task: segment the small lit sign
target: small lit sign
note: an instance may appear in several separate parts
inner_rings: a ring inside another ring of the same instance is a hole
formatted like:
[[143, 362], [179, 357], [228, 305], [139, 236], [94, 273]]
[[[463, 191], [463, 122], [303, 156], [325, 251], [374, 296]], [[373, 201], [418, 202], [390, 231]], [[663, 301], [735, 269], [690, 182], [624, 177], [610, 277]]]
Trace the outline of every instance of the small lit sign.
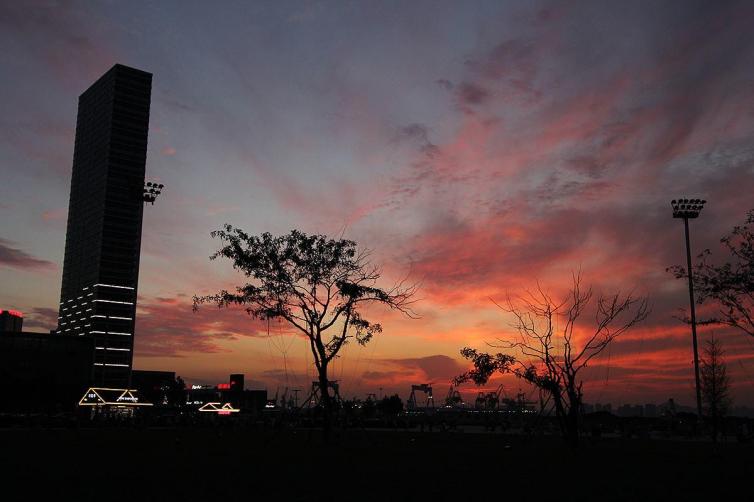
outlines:
[[228, 383], [221, 383], [217, 385], [217, 388], [220, 390], [229, 390], [230, 388], [230, 384]]

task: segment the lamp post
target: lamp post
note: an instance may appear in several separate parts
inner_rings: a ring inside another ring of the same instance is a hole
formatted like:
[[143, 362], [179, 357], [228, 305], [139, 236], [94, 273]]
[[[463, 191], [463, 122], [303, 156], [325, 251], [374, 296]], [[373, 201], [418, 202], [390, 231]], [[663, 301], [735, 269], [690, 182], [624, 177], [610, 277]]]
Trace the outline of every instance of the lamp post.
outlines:
[[702, 420], [702, 412], [700, 379], [698, 349], [696, 327], [695, 304], [693, 286], [693, 277], [691, 257], [688, 220], [698, 217], [706, 201], [701, 199], [681, 199], [671, 200], [673, 212], [673, 218], [683, 219], [684, 223], [687, 261], [688, 279], [692, 334], [694, 358], [695, 381], [698, 419]]

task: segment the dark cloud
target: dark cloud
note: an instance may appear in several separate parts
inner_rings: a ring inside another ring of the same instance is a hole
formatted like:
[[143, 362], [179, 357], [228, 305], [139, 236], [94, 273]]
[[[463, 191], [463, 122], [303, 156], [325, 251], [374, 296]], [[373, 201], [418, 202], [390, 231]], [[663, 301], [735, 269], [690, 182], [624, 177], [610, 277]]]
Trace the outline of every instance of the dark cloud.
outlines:
[[438, 147], [429, 140], [429, 130], [426, 125], [418, 123], [412, 123], [399, 129], [399, 133], [400, 137], [416, 142], [419, 144], [420, 151], [425, 154], [427, 158], [431, 159], [440, 153]]
[[414, 373], [410, 371], [367, 371], [362, 374], [362, 379], [369, 381], [394, 381], [401, 380], [408, 376], [410, 376]]
[[31, 312], [26, 314], [24, 318], [23, 328], [26, 330], [30, 328], [34, 329], [51, 330], [57, 327], [58, 309], [42, 307], [33, 308]]
[[[291, 386], [298, 385], [299, 382], [307, 382], [307, 377], [303, 373], [290, 369], [272, 369], [262, 371], [259, 375], [267, 384], [271, 383], [278, 386]], [[300, 389], [299, 400], [305, 399], [310, 389], [306, 388], [307, 389]]]
[[[479, 104], [489, 97], [489, 93], [480, 88], [481, 82], [501, 92], [503, 99], [514, 97], [518, 99], [524, 98], [530, 101], [539, 98], [542, 92], [534, 87], [540, 62], [542, 46], [537, 44], [531, 39], [507, 39], [494, 47], [480, 58], [467, 61], [467, 66], [473, 75], [477, 77], [477, 84], [471, 83], [464, 84], [467, 95], [465, 101], [470, 104]], [[482, 96], [478, 95], [480, 90], [484, 91]], [[460, 90], [465, 90], [462, 85]]]
[[479, 84], [471, 82], [462, 82], [456, 90], [456, 94], [462, 105], [471, 106], [478, 106], [484, 104], [491, 96], [490, 92]]
[[566, 167], [583, 176], [593, 179], [601, 179], [606, 173], [608, 168], [609, 167], [599, 161], [599, 159], [594, 156], [582, 156], [584, 155], [566, 160]]
[[166, 89], [160, 89], [160, 103], [167, 106], [175, 109], [179, 113], [194, 113], [198, 111], [197, 107], [193, 106], [189, 104], [176, 99], [170, 91]]
[[426, 125], [418, 123], [414, 123], [403, 127], [400, 129], [400, 133], [404, 136], [410, 139], [416, 139], [422, 142], [429, 142], [428, 137], [428, 129]]
[[441, 380], [446, 381], [462, 373], [466, 368], [456, 360], [446, 355], [433, 355], [429, 356], [416, 358], [392, 359], [386, 359], [385, 362], [399, 366], [408, 369], [419, 369], [424, 372], [427, 378], [431, 380]]
[[438, 85], [439, 85], [446, 90], [451, 91], [454, 87], [453, 83], [450, 81], [446, 79], [439, 79], [435, 81]]
[[11, 246], [13, 242], [0, 238], [0, 266], [25, 270], [38, 270], [42, 271], [49, 270], [53, 270], [57, 268], [53, 262], [36, 258], [22, 250]]

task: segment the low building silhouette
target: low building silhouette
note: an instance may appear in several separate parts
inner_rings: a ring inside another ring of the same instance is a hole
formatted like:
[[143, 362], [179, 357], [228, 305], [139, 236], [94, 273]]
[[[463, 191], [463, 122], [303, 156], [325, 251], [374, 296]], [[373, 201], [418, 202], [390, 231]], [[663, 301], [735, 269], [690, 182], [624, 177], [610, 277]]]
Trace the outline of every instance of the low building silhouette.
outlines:
[[130, 387], [138, 390], [142, 400], [152, 403], [156, 406], [166, 406], [183, 403], [176, 402], [175, 395], [176, 379], [175, 372], [167, 371], [137, 370], [132, 370], [131, 375], [131, 383]]
[[20, 325], [8, 323], [4, 318], [0, 338], [0, 411], [15, 413], [41, 413], [74, 412], [78, 401], [89, 385], [91, 377], [94, 352], [94, 341], [88, 337], [57, 335], [42, 333], [6, 330], [5, 327]]
[[207, 403], [218, 402], [222, 404], [229, 403], [238, 408], [244, 413], [253, 413], [260, 412], [264, 407], [267, 402], [267, 390], [252, 390], [244, 388], [244, 374], [231, 374], [227, 383], [220, 383], [216, 385], [193, 385], [186, 390], [186, 404], [193, 409], [198, 409], [207, 404]]
[[21, 312], [14, 310], [4, 310], [0, 309], [0, 333], [9, 332], [21, 332], [23, 324], [23, 315]]

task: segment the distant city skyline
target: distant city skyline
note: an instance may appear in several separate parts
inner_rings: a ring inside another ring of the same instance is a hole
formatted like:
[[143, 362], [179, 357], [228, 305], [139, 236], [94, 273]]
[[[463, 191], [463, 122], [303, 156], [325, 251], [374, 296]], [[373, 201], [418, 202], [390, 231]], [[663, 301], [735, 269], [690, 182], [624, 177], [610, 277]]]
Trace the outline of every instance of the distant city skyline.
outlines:
[[[51, 330], [57, 326], [78, 95], [116, 62], [154, 73], [147, 165], [150, 177], [169, 185], [158, 210], [145, 213], [134, 368], [174, 371], [191, 383], [220, 383], [231, 373], [246, 373], [247, 387], [308, 388], [313, 375], [305, 344], [276, 325], [252, 321], [241, 311], [191, 310], [191, 297], [243, 282], [228, 264], [207, 260], [218, 245], [208, 235], [227, 221], [251, 233], [285, 233], [292, 229], [347, 237], [374, 251], [373, 261], [383, 265], [386, 285], [407, 275], [421, 284], [418, 321], [376, 311], [385, 331], [366, 347], [350, 346], [332, 371], [345, 398], [378, 391], [408, 395], [410, 384], [433, 383], [436, 397], [445, 394], [452, 378], [466, 369], [458, 349], [512, 335], [507, 316], [492, 303], [540, 283], [557, 295], [565, 291], [576, 268], [598, 291], [631, 290], [650, 297], [653, 309], [648, 321], [622, 337], [588, 369], [585, 402], [694, 402], [693, 368], [689, 328], [674, 318], [687, 304], [686, 285], [664, 270], [685, 260], [682, 225], [671, 217], [670, 199], [701, 196], [708, 201], [703, 214], [692, 223], [692, 253], [711, 248], [714, 260], [727, 258], [717, 242], [754, 207], [754, 52], [752, 3], [522, 2], [383, 2], [372, 4], [288, 2], [281, 4], [229, 2], [220, 10], [203, 3], [0, 3], [2, 57], [0, 145], [0, 309], [22, 310], [25, 330]], [[734, 331], [706, 326], [698, 331], [702, 341], [714, 330], [726, 349], [735, 405], [754, 405], [754, 340]], [[490, 383], [516, 392], [522, 383], [507, 378]]]

